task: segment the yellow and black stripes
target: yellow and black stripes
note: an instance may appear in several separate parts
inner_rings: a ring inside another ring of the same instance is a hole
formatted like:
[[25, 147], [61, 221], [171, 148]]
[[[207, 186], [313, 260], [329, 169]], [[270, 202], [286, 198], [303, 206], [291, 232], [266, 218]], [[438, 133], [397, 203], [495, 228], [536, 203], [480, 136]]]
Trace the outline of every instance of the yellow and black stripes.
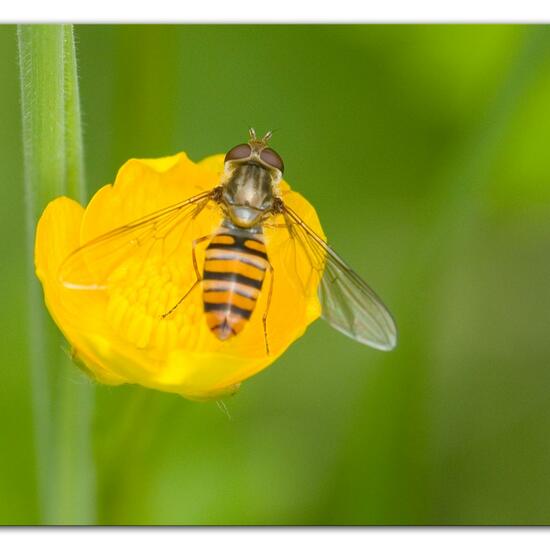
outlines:
[[266, 272], [269, 268], [269, 262], [262, 233], [225, 227], [214, 236], [206, 250], [203, 277], [203, 303], [208, 326], [219, 339], [224, 340], [236, 335], [243, 329], [253, 312], [265, 278]]

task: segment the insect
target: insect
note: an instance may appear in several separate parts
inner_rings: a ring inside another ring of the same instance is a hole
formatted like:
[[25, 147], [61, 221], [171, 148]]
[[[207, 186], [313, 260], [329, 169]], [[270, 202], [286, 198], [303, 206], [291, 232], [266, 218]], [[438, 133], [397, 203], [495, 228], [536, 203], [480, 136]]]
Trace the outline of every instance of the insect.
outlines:
[[[330, 325], [358, 342], [383, 350], [394, 349], [397, 338], [396, 325], [389, 311], [361, 277], [352, 270], [320, 236], [315, 233], [285, 201], [278, 189], [284, 170], [283, 159], [268, 144], [272, 132], [259, 139], [251, 128], [248, 142], [232, 147], [225, 156], [223, 175], [219, 184], [211, 189], [99, 236], [71, 253], [61, 266], [59, 277], [64, 287], [79, 290], [101, 290], [108, 287], [107, 276], [129, 254], [143, 254], [161, 241], [164, 247], [167, 237], [199, 217], [205, 208], [216, 206], [221, 210], [221, 224], [211, 233], [192, 241], [192, 267], [195, 277], [194, 284], [160, 317], [167, 318], [183, 305], [191, 292], [201, 285], [204, 317], [212, 333], [221, 341], [237, 337], [246, 327], [257, 306], [260, 295], [267, 294], [266, 305], [262, 315], [266, 353], [270, 354], [268, 332], [269, 308], [276, 278], [269, 254], [269, 244], [266, 240], [264, 229], [269, 226], [283, 232], [293, 245], [300, 248], [319, 275], [318, 293], [323, 317]], [[86, 277], [80, 276], [82, 265], [101, 265]], [[202, 269], [197, 259], [197, 246], [206, 244]], [[274, 224], [274, 219], [282, 219], [282, 223]]]

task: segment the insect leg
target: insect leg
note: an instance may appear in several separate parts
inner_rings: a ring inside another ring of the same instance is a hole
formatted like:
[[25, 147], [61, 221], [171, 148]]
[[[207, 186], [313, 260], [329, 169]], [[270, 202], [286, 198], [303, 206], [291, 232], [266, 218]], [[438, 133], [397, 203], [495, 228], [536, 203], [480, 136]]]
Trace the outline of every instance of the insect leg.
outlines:
[[208, 235], [195, 239], [192, 243], [192, 257], [193, 267], [195, 271], [196, 279], [194, 283], [173, 307], [165, 313], [161, 315], [161, 318], [164, 319], [174, 312], [177, 308], [202, 280], [202, 277], [199, 270], [198, 265], [196, 258], [196, 246], [202, 242], [206, 241], [212, 237], [212, 235]]
[[288, 228], [287, 223], [276, 223], [264, 222], [263, 227], [271, 229], [275, 229]]
[[274, 276], [274, 271], [273, 266], [269, 262], [270, 284], [266, 307], [262, 320], [263, 321], [264, 337], [267, 355], [270, 355], [267, 332], [267, 318], [269, 311], [269, 309], [271, 302], [273, 288]]

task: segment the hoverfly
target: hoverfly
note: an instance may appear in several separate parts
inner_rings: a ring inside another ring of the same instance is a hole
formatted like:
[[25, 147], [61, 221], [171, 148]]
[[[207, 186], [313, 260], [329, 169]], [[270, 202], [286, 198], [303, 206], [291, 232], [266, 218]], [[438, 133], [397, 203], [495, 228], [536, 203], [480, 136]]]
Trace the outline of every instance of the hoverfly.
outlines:
[[[321, 315], [330, 325], [356, 341], [381, 350], [392, 350], [396, 344], [396, 326], [390, 313], [373, 291], [285, 201], [278, 187], [284, 171], [283, 160], [277, 152], [268, 146], [271, 131], [259, 140], [254, 130], [250, 129], [249, 140], [230, 149], [225, 156], [223, 175], [218, 185], [211, 189], [108, 232], [83, 245], [68, 256], [61, 265], [59, 279], [66, 288], [81, 290], [103, 290], [109, 287], [108, 274], [129, 255], [141, 253], [166, 237], [197, 218], [206, 208], [217, 207], [221, 212], [221, 224], [211, 233], [192, 241], [192, 267], [196, 281], [160, 317], [168, 317], [185, 304], [185, 300], [196, 287], [201, 287], [204, 318], [212, 333], [221, 341], [237, 337], [246, 326], [255, 309], [260, 293], [267, 293], [266, 307], [262, 318], [266, 351], [269, 355], [268, 326], [269, 309], [275, 277], [269, 254], [269, 243], [266, 239], [264, 229], [270, 225], [284, 232], [293, 245], [301, 249], [319, 275], [318, 294], [322, 310]], [[93, 270], [93, 274], [83, 279], [81, 266], [93, 264], [100, 259], [104, 272]], [[206, 243], [202, 270], [196, 256], [197, 245]], [[274, 219], [282, 219], [283, 223], [274, 225]], [[173, 260], [181, 264], [183, 258]]]

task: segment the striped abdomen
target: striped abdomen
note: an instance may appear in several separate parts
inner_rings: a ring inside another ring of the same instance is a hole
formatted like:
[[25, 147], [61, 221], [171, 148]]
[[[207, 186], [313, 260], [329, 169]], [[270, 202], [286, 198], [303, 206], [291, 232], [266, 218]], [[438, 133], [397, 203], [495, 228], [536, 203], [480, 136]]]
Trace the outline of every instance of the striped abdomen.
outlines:
[[262, 233], [224, 227], [213, 238], [206, 250], [203, 277], [203, 296], [204, 310], [209, 328], [219, 339], [224, 340], [236, 335], [243, 329], [253, 313], [269, 264]]

